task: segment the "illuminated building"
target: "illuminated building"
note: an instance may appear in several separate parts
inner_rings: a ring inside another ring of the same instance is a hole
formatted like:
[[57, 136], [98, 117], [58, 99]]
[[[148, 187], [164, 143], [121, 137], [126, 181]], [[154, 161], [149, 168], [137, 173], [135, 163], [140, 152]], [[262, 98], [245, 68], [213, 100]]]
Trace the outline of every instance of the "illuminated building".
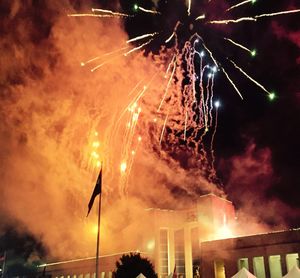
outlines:
[[[205, 278], [219, 278], [232, 277], [243, 265], [251, 272], [256, 274], [258, 278], [281, 278], [293, 265], [297, 264], [300, 250], [300, 230], [287, 231], [249, 236], [235, 237], [229, 232], [235, 226], [235, 211], [231, 202], [223, 198], [218, 197], [212, 194], [208, 194], [201, 197], [184, 210], [166, 210], [154, 208], [146, 209], [144, 214], [148, 224], [139, 240], [138, 246], [134, 246], [133, 250], [139, 250], [142, 255], [148, 257], [152, 262], [159, 277], [164, 278], [173, 273], [176, 265], [176, 273], [178, 278], [193, 278], [198, 273]], [[44, 265], [41, 269], [46, 266], [45, 273], [55, 278], [93, 278], [95, 270], [95, 258], [86, 258], [88, 259], [75, 260]], [[125, 252], [100, 257], [100, 278], [107, 278], [112, 277], [112, 272], [115, 267], [115, 263]]]

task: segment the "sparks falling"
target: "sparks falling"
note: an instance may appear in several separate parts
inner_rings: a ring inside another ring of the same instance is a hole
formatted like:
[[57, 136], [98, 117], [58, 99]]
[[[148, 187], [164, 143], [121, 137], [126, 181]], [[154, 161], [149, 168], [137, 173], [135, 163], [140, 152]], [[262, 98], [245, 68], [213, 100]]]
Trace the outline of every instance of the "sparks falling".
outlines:
[[[124, 42], [120, 42], [121, 47], [103, 56], [98, 56], [81, 63], [82, 66], [95, 64], [90, 70], [93, 72], [116, 59], [123, 57], [129, 58], [130, 54], [137, 53], [142, 50], [151, 48], [152, 44], [156, 42], [158, 38], [165, 43], [167, 58], [160, 57], [164, 68], [158, 72], [165, 80], [161, 87], [161, 94], [157, 103], [151, 103], [150, 94], [145, 95], [146, 91], [151, 91], [151, 83], [154, 78], [147, 84], [141, 79], [130, 92], [126, 92], [132, 99], [121, 113], [117, 121], [115, 130], [120, 130], [119, 126], [125, 121], [126, 131], [125, 129], [122, 151], [120, 155], [120, 171], [121, 177], [120, 192], [126, 195], [128, 191], [128, 180], [134, 159], [138, 152], [138, 146], [142, 140], [139, 134], [139, 122], [143, 113], [142, 106], [146, 103], [156, 107], [156, 109], [146, 109], [150, 114], [145, 115], [143, 121], [149, 121], [157, 127], [157, 138], [162, 148], [165, 142], [171, 147], [183, 140], [186, 148], [193, 148], [195, 155], [198, 155], [210, 171], [209, 177], [213, 180], [215, 159], [213, 145], [217, 130], [219, 101], [214, 101], [214, 80], [219, 71], [224, 76], [238, 96], [243, 99], [242, 93], [232, 78], [232, 69], [237, 70], [247, 79], [266, 92], [270, 100], [275, 99], [275, 94], [269, 91], [260, 83], [252, 77], [236, 62], [226, 56], [220, 59], [220, 53], [216, 52], [213, 43], [205, 41], [200, 31], [199, 24], [208, 30], [214, 25], [226, 25], [230, 24], [234, 27], [243, 24], [254, 24], [263, 18], [298, 13], [300, 9], [296, 9], [234, 18], [228, 16], [233, 9], [238, 13], [239, 7], [256, 2], [256, 0], [245, 0], [230, 6], [223, 11], [223, 15], [210, 19], [209, 10], [204, 9], [200, 15], [194, 17], [191, 10], [192, 0], [185, 1], [187, 22], [192, 22], [187, 29], [185, 19], [179, 18], [172, 31], [165, 32], [164, 26], [160, 26], [160, 30], [154, 30], [129, 39]], [[72, 17], [118, 18], [125, 20], [134, 20], [137, 13], [153, 15], [153, 20], [166, 16], [159, 10], [147, 9], [136, 4], [132, 8], [133, 13], [126, 13], [103, 9], [92, 9], [92, 13], [68, 14]], [[219, 38], [227, 44], [249, 53], [252, 57], [256, 56], [256, 49], [251, 49], [241, 42], [237, 42], [234, 37], [230, 38], [224, 36]], [[180, 34], [190, 32], [194, 33], [184, 42]], [[205, 146], [204, 138], [210, 137], [210, 146]], [[207, 5], [211, 5], [212, 0], [208, 0]], [[96, 151], [92, 155], [96, 160]]]

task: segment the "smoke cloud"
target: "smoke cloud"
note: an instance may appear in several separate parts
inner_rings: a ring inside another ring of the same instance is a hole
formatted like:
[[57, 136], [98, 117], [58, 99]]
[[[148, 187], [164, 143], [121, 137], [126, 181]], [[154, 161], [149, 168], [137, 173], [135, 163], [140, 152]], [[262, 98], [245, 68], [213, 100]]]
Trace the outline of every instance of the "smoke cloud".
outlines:
[[[75, 12], [74, 7], [67, 1], [54, 1], [35, 4], [31, 1], [5, 1], [0, 5], [4, 15], [1, 21], [0, 49], [3, 57], [0, 62], [1, 100], [0, 152], [2, 184], [1, 182], [2, 200], [0, 206], [3, 223], [13, 226], [17, 223], [26, 229], [44, 243], [52, 256], [67, 258], [94, 255], [96, 212], [95, 207], [90, 217], [85, 219], [87, 204], [96, 179], [98, 168], [91, 164], [90, 156], [94, 139], [99, 141], [99, 159], [104, 161], [103, 193], [104, 197], [102, 230], [103, 236], [102, 253], [129, 248], [133, 242], [115, 242], [115, 236], [129, 234], [140, 228], [130, 224], [132, 219], [142, 219], [138, 212], [142, 208], [155, 206], [166, 207], [178, 207], [178, 195], [193, 197], [200, 192], [214, 192], [222, 195], [221, 190], [201, 176], [197, 169], [183, 170], [179, 163], [163, 151], [156, 151], [152, 146], [159, 143], [159, 137], [143, 128], [138, 128], [133, 141], [135, 146], [139, 135], [143, 142], [138, 146], [131, 173], [124, 186], [120, 189], [120, 167], [126, 122], [122, 113], [126, 109], [136, 91], [131, 94], [132, 90], [141, 79], [146, 85], [162, 66], [155, 57], [135, 53], [128, 57], [120, 56], [111, 60], [102, 68], [92, 73], [90, 64], [81, 68], [80, 63], [96, 56], [102, 57], [91, 66], [106, 61], [105, 54], [120, 48], [127, 39], [122, 27], [122, 22], [115, 19], [73, 18], [66, 15]], [[161, 77], [155, 77], [148, 95], [156, 102], [155, 91], [161, 91]], [[81, 11], [88, 11], [90, 6], [77, 4]], [[145, 118], [151, 115], [151, 111], [145, 111]], [[189, 164], [193, 165], [193, 161], [189, 160]], [[140, 127], [150, 127], [146, 124]]]

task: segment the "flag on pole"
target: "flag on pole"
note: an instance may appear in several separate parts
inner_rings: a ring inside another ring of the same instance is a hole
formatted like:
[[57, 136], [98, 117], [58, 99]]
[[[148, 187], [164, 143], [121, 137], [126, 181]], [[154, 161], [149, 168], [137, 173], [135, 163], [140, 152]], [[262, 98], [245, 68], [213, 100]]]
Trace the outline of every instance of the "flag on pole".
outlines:
[[93, 192], [89, 202], [88, 205], [88, 211], [87, 216], [88, 216], [91, 210], [95, 199], [97, 195], [101, 194], [102, 186], [102, 165], [101, 167], [96, 184]]

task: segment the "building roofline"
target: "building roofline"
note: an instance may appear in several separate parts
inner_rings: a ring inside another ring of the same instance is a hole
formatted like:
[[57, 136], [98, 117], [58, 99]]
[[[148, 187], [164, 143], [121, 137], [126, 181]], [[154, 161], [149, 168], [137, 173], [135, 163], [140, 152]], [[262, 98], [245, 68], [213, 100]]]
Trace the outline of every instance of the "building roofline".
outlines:
[[213, 193], [209, 193], [204, 195], [199, 196], [199, 198], [203, 198], [208, 196], [212, 196], [220, 199], [224, 201], [228, 202], [232, 204], [232, 201], [230, 201], [223, 197], [221, 197]]
[[270, 232], [252, 234], [244, 235], [235, 236], [221, 239], [217, 239], [211, 240], [203, 241], [200, 243], [208, 243], [218, 241], [223, 241], [231, 239], [236, 239], [249, 237], [265, 235], [273, 234], [277, 234], [287, 232], [300, 231], [300, 226], [299, 228], [295, 228], [286, 230], [270, 231]]

